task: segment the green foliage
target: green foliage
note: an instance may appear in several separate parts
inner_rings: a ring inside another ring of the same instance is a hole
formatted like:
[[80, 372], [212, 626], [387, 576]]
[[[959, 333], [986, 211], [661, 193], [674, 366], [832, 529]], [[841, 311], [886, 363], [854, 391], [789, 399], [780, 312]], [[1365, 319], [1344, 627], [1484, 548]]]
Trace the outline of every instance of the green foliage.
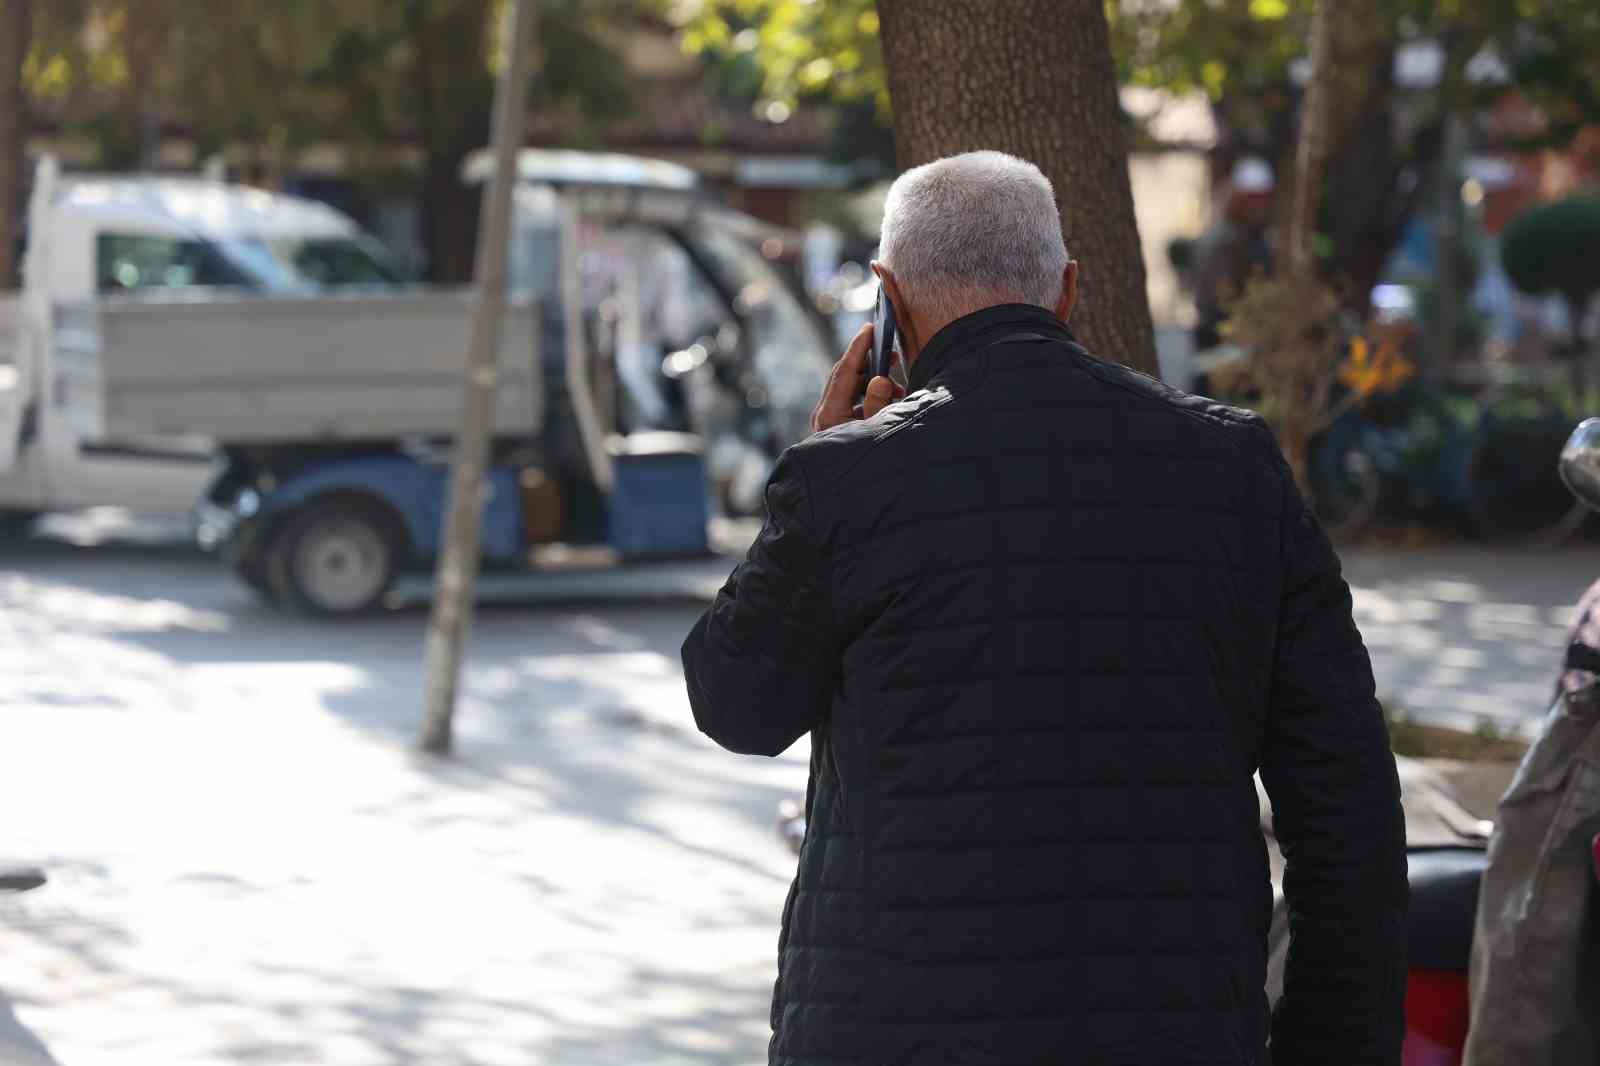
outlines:
[[[1305, 54], [1313, 0], [1105, 0], [1114, 51], [1123, 83], [1180, 92], [1202, 91], [1215, 102], [1228, 101], [1238, 123], [1262, 130], [1293, 103], [1289, 66]], [[888, 117], [889, 105], [874, 0], [671, 0], [669, 14], [682, 29], [684, 47], [725, 67], [728, 84], [749, 95], [789, 103], [822, 92], [842, 100], [874, 99], [881, 116]], [[1383, 0], [1379, 11], [1393, 38], [1437, 38], [1465, 59], [1492, 41], [1507, 60], [1514, 84], [1530, 93], [1551, 118], [1552, 140], [1569, 139], [1583, 122], [1600, 119], [1600, 7], [1591, 0]]]
[[[461, 152], [484, 142], [493, 87], [494, 39], [505, 0], [230, 0], [52, 0], [39, 6], [35, 41], [24, 71], [31, 95], [40, 102], [111, 99], [116, 105], [89, 129], [117, 157], [117, 140], [138, 134], [138, 122], [126, 122], [156, 101], [174, 103], [204, 146], [244, 141], [277, 152], [320, 140], [378, 145], [416, 134], [428, 152]], [[619, 15], [635, 13], [640, 5], [630, 0], [591, 0], [585, 4], [545, 3], [540, 8], [538, 104], [597, 119], [617, 115], [628, 106], [627, 73], [612, 32]]]
[[1527, 746], [1521, 741], [1505, 735], [1496, 723], [1487, 716], [1481, 716], [1476, 720], [1474, 729], [1471, 733], [1420, 723], [1404, 709], [1386, 701], [1383, 705], [1392, 751], [1399, 756], [1423, 759], [1446, 759], [1465, 762], [1514, 764], [1524, 756]]
[[179, 102], [204, 141], [243, 136], [260, 143], [285, 145], [298, 138], [299, 131], [321, 132], [338, 91], [315, 77], [334, 55], [344, 34], [382, 20], [385, 8], [381, 0], [353, 0], [335, 5], [309, 0], [239, 0], [224, 6], [187, 0], [54, 0], [37, 6], [36, 38], [24, 71], [31, 93], [42, 101], [71, 101], [87, 97], [115, 102], [107, 121], [115, 121], [116, 112], [135, 117], [156, 100]]
[[675, 0], [668, 14], [681, 29], [684, 48], [729, 69], [730, 86], [749, 91], [763, 100], [792, 106], [803, 98], [824, 95], [846, 102], [872, 101], [881, 119], [889, 116], [889, 99], [879, 33], [878, 15], [873, 0]]
[[1391, 705], [1386, 704], [1384, 709], [1390, 737], [1391, 749], [1395, 754], [1412, 758], [1427, 757], [1431, 752], [1426, 733], [1406, 712], [1394, 709]]
[[1304, 54], [1313, 3], [1309, 0], [1108, 0], [1107, 9], [1112, 29], [1112, 41], [1124, 82], [1180, 92], [1203, 91], [1214, 101], [1286, 83], [1288, 64]]
[[1544, 143], [1562, 144], [1571, 140], [1583, 126], [1600, 120], [1600, 7], [1591, 0], [1496, 0], [1488, 6], [1497, 11], [1496, 32], [1503, 54], [1509, 57], [1512, 81], [1538, 106], [1548, 123]]
[[1508, 275], [1520, 290], [1532, 294], [1558, 292], [1578, 307], [1583, 307], [1600, 288], [1600, 197], [1579, 196], [1531, 208], [1512, 221], [1502, 237], [1502, 261]]

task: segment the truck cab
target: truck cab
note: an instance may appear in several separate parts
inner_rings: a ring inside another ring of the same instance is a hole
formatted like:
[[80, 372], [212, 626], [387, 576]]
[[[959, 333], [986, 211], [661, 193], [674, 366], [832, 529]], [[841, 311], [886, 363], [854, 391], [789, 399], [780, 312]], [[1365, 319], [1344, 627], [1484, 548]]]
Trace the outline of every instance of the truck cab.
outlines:
[[104, 437], [81, 415], [94, 383], [75, 380], [56, 361], [60, 307], [104, 296], [154, 300], [221, 290], [282, 294], [318, 292], [336, 287], [392, 286], [402, 279], [383, 248], [350, 218], [321, 203], [201, 178], [129, 175], [63, 175], [48, 157], [40, 163], [29, 208], [21, 294], [0, 296], [0, 530], [16, 532], [41, 513], [108, 505], [149, 512], [189, 512], [202, 490], [214, 453], [209, 439], [185, 433]]

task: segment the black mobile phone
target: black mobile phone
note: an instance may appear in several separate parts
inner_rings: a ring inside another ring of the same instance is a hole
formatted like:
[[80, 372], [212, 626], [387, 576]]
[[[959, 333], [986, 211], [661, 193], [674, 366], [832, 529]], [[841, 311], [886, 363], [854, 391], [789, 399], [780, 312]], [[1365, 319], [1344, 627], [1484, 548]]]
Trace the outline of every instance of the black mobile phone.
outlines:
[[874, 315], [874, 330], [872, 350], [870, 354], [870, 377], [889, 376], [898, 344], [898, 328], [892, 303], [887, 293], [880, 284]]

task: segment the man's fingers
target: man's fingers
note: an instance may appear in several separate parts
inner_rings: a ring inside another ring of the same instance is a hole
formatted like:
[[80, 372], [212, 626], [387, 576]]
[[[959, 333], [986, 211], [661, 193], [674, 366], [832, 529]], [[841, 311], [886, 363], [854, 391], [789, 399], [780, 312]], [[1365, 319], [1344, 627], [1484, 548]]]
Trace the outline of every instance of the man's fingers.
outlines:
[[813, 416], [812, 431], [820, 431], [856, 418], [853, 410], [866, 371], [867, 355], [871, 345], [873, 328], [871, 323], [867, 323], [855, 335], [843, 356], [833, 367]]
[[847, 348], [840, 362], [853, 375], [865, 374], [867, 366], [867, 357], [872, 345], [874, 326], [872, 322], [867, 322], [858, 331]]
[[868, 384], [862, 406], [863, 417], [870, 418], [897, 399], [905, 391], [888, 378], [881, 375], [872, 379]]

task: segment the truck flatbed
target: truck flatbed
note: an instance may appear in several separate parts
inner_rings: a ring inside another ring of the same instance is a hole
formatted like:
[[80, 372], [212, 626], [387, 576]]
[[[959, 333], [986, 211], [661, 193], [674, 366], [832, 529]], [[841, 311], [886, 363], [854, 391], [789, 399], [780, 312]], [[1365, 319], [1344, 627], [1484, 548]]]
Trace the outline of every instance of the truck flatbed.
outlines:
[[[468, 290], [404, 289], [396, 291], [293, 297], [189, 292], [169, 299], [106, 298], [58, 307], [55, 324], [57, 397], [86, 435], [104, 439], [192, 433], [233, 444], [291, 441], [351, 441], [452, 434], [459, 428]], [[502, 323], [497, 388], [496, 429], [503, 433], [537, 432], [543, 417], [538, 304], [513, 298]]]

